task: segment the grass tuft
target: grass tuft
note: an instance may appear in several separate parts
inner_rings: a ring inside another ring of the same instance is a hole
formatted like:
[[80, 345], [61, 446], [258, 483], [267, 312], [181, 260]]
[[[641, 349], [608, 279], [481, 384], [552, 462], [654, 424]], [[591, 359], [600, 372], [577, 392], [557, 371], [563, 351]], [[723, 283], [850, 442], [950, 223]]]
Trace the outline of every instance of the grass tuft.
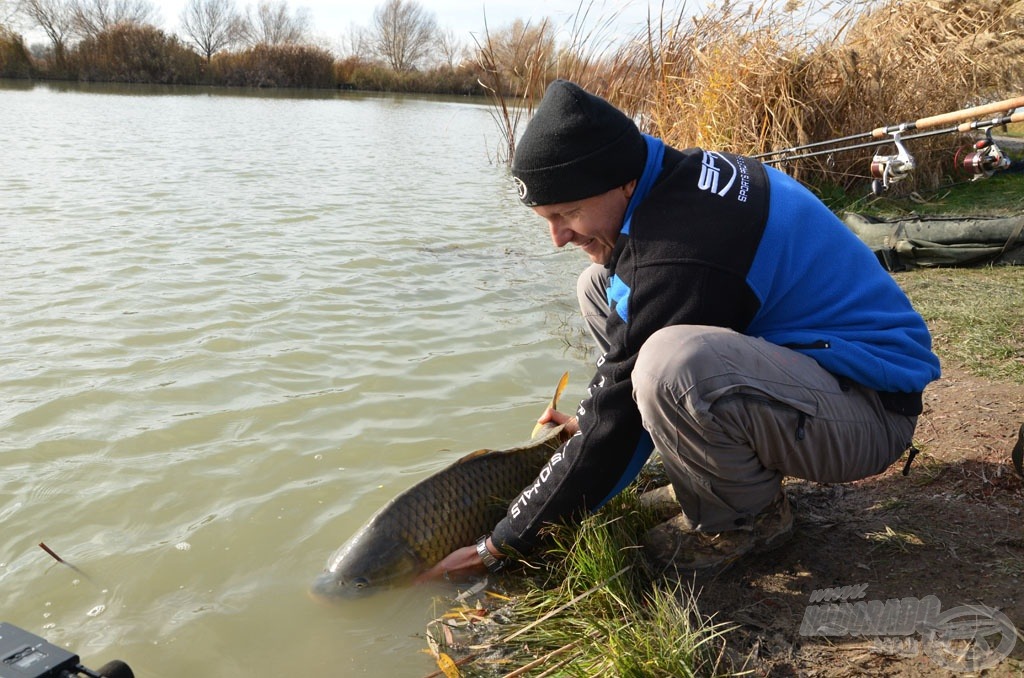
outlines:
[[[705, 618], [698, 609], [696, 593], [681, 586], [653, 585], [634, 540], [656, 521], [640, 509], [634, 490], [626, 490], [595, 516], [588, 517], [578, 527], [556, 526], [546, 533], [551, 545], [544, 564], [508, 602], [490, 616], [506, 623], [481, 625], [472, 644], [474, 654], [458, 666], [462, 675], [547, 675], [547, 670], [565, 676], [714, 676], [732, 673], [725, 652], [726, 636], [733, 627]], [[456, 657], [459, 647], [439, 641], [437, 653]], [[434, 632], [432, 639], [445, 638], [445, 633]]]

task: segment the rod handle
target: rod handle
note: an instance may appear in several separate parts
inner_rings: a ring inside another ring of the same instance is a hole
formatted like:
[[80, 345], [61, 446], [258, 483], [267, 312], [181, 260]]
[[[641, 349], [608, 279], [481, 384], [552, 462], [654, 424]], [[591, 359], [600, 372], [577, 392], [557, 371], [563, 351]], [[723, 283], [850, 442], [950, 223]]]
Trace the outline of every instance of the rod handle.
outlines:
[[[996, 119], [1000, 122], [998, 124], [1014, 123], [1024, 121], [1024, 110], [1015, 113], [1008, 117]], [[968, 132], [976, 129], [974, 123], [970, 122], [965, 122], [957, 127], [957, 132]]]
[[[1024, 95], [1009, 99], [974, 107], [923, 118], [903, 126], [906, 129], [924, 129], [961, 121], [965, 119], [983, 116], [1024, 107]], [[873, 138], [884, 138], [894, 131], [898, 131], [901, 125], [886, 127], [880, 127], [873, 130], [871, 134]]]

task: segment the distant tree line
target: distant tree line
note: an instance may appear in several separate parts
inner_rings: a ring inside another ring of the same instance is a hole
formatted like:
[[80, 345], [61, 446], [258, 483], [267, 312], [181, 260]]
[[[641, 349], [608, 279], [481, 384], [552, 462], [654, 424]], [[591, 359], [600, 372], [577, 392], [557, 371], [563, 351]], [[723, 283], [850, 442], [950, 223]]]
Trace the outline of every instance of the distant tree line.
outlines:
[[[375, 8], [371, 27], [353, 27], [340, 46], [329, 48], [312, 36], [311, 18], [306, 10], [292, 10], [287, 0], [262, 0], [241, 10], [234, 0], [188, 0], [179, 17], [179, 33], [167, 33], [155, 24], [159, 12], [151, 0], [0, 0], [0, 77], [146, 83], [197, 84], [261, 87], [302, 87], [479, 94], [500, 90], [516, 96], [516, 80], [536, 70], [538, 54], [554, 59], [554, 37], [546, 21], [534, 26], [521, 21], [488, 33], [484, 41], [471, 44], [461, 43], [452, 31], [439, 27], [436, 16], [414, 0], [388, 0]], [[29, 47], [14, 27], [45, 33], [49, 43]]]

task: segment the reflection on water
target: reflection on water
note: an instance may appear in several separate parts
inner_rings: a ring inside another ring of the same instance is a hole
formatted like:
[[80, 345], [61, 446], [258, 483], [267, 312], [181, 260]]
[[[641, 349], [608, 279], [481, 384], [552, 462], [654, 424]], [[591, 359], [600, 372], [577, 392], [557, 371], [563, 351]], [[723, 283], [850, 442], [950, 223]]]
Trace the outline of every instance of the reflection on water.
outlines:
[[[0, 264], [6, 287], [0, 299], [0, 487], [0, 585], [5, 619], [78, 652], [88, 667], [121, 657], [140, 675], [420, 675], [431, 670], [419, 635], [434, 611], [430, 589], [397, 591], [340, 607], [324, 607], [306, 597], [306, 588], [331, 552], [391, 496], [471, 449], [512, 444], [526, 438], [562, 370], [573, 370], [565, 408], [582, 392], [590, 370], [564, 344], [575, 325], [572, 292], [581, 257], [552, 252], [543, 223], [515, 201], [505, 169], [489, 163], [500, 137], [480, 102], [350, 94], [138, 88], [0, 83], [0, 128], [7, 130], [0, 165]], [[42, 540], [86, 574], [57, 563], [37, 546]]]

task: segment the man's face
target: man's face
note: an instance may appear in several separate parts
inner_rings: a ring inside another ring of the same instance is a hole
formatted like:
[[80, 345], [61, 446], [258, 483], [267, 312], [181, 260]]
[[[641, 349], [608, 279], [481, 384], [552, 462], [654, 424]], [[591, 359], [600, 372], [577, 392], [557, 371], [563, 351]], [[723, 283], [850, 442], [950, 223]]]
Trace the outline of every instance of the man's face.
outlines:
[[553, 245], [560, 248], [568, 244], [573, 244], [587, 254], [594, 263], [608, 264], [621, 227], [626, 209], [637, 182], [633, 181], [599, 195], [575, 201], [532, 207], [534, 211], [548, 222]]

